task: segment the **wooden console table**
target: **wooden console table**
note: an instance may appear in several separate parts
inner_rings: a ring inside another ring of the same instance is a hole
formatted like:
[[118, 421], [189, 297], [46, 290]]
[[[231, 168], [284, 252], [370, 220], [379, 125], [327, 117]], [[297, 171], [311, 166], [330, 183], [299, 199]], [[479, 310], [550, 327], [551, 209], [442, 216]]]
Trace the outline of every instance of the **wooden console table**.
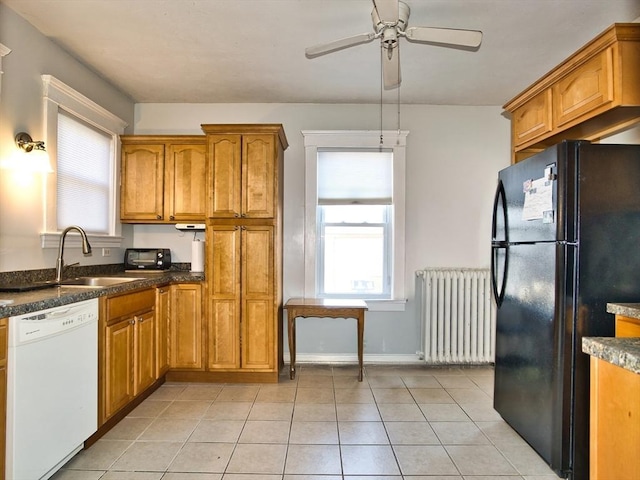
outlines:
[[292, 298], [286, 302], [285, 307], [288, 312], [288, 328], [290, 359], [290, 379], [295, 379], [296, 336], [295, 323], [296, 317], [336, 318], [353, 318], [357, 319], [358, 352], [359, 372], [358, 380], [362, 382], [363, 376], [363, 346], [365, 313], [367, 306], [365, 302], [361, 300], [356, 300], [305, 298]]

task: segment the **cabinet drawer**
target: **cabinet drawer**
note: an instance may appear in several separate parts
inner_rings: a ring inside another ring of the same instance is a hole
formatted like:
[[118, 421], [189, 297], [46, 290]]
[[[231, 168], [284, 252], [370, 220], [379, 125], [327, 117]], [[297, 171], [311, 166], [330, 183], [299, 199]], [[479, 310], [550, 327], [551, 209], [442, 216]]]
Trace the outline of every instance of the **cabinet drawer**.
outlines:
[[595, 109], [613, 101], [613, 55], [612, 48], [608, 48], [568, 74], [553, 86], [553, 93], [555, 126], [559, 127]]
[[552, 131], [551, 88], [542, 92], [514, 111], [513, 116], [513, 142], [516, 146], [521, 145]]
[[155, 289], [147, 289], [141, 291], [110, 297], [105, 300], [106, 304], [106, 317], [109, 322], [124, 316], [131, 316], [137, 313], [152, 310], [155, 304]]

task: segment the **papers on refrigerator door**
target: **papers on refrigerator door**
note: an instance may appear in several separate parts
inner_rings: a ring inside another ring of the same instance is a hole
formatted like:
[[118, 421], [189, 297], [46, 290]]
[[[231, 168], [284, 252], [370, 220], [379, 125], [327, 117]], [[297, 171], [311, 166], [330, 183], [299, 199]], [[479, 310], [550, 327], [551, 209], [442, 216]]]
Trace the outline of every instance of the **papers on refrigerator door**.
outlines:
[[553, 212], [552, 185], [552, 181], [545, 178], [525, 181], [523, 187], [525, 197], [522, 215], [523, 220], [542, 220], [546, 218], [552, 217]]

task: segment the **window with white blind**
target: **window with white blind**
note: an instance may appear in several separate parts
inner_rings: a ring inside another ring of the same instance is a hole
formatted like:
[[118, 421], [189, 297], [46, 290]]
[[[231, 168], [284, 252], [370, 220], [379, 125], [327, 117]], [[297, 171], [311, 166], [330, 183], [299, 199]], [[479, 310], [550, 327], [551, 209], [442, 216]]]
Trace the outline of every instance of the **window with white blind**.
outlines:
[[[42, 75], [43, 82], [45, 117], [45, 140], [47, 150], [55, 173], [47, 176], [46, 190], [45, 231], [41, 236], [43, 248], [58, 247], [59, 233], [70, 225], [80, 225], [87, 233], [93, 247], [119, 247], [122, 240], [118, 212], [117, 172], [120, 146], [119, 135], [124, 133], [125, 122], [51, 75]], [[74, 239], [70, 238], [66, 241], [73, 245]]]
[[366, 300], [370, 310], [400, 310], [404, 308], [404, 248], [405, 156], [407, 132], [389, 131], [303, 131], [305, 150], [305, 281], [303, 296], [331, 298], [361, 298]]
[[111, 232], [109, 222], [111, 192], [113, 188], [113, 179], [111, 174], [112, 138], [103, 132], [96, 129], [65, 112], [60, 111], [58, 117], [57, 158], [57, 230], [63, 230], [70, 225], [81, 225], [87, 233], [107, 235]]
[[393, 152], [382, 150], [330, 150], [318, 150], [317, 159], [317, 187], [318, 197], [317, 226], [317, 295], [321, 297], [348, 298], [391, 299], [392, 254], [390, 233], [392, 229], [393, 205]]

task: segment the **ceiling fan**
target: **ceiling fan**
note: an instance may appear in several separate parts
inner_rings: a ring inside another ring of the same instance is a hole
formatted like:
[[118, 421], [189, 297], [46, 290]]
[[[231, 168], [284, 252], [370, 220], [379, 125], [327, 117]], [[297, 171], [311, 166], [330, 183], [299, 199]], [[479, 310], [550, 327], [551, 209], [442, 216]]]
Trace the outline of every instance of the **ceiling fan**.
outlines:
[[407, 27], [410, 11], [409, 5], [398, 0], [373, 0], [372, 17], [374, 32], [365, 33], [310, 47], [305, 50], [306, 58], [313, 58], [357, 45], [371, 42], [375, 39], [380, 38], [383, 51], [382, 58], [382, 69], [385, 89], [392, 89], [398, 87], [401, 81], [399, 58], [399, 37], [405, 37], [408, 41], [443, 46], [465, 47], [471, 49], [476, 49], [480, 46], [482, 39], [482, 31], [428, 27]]

